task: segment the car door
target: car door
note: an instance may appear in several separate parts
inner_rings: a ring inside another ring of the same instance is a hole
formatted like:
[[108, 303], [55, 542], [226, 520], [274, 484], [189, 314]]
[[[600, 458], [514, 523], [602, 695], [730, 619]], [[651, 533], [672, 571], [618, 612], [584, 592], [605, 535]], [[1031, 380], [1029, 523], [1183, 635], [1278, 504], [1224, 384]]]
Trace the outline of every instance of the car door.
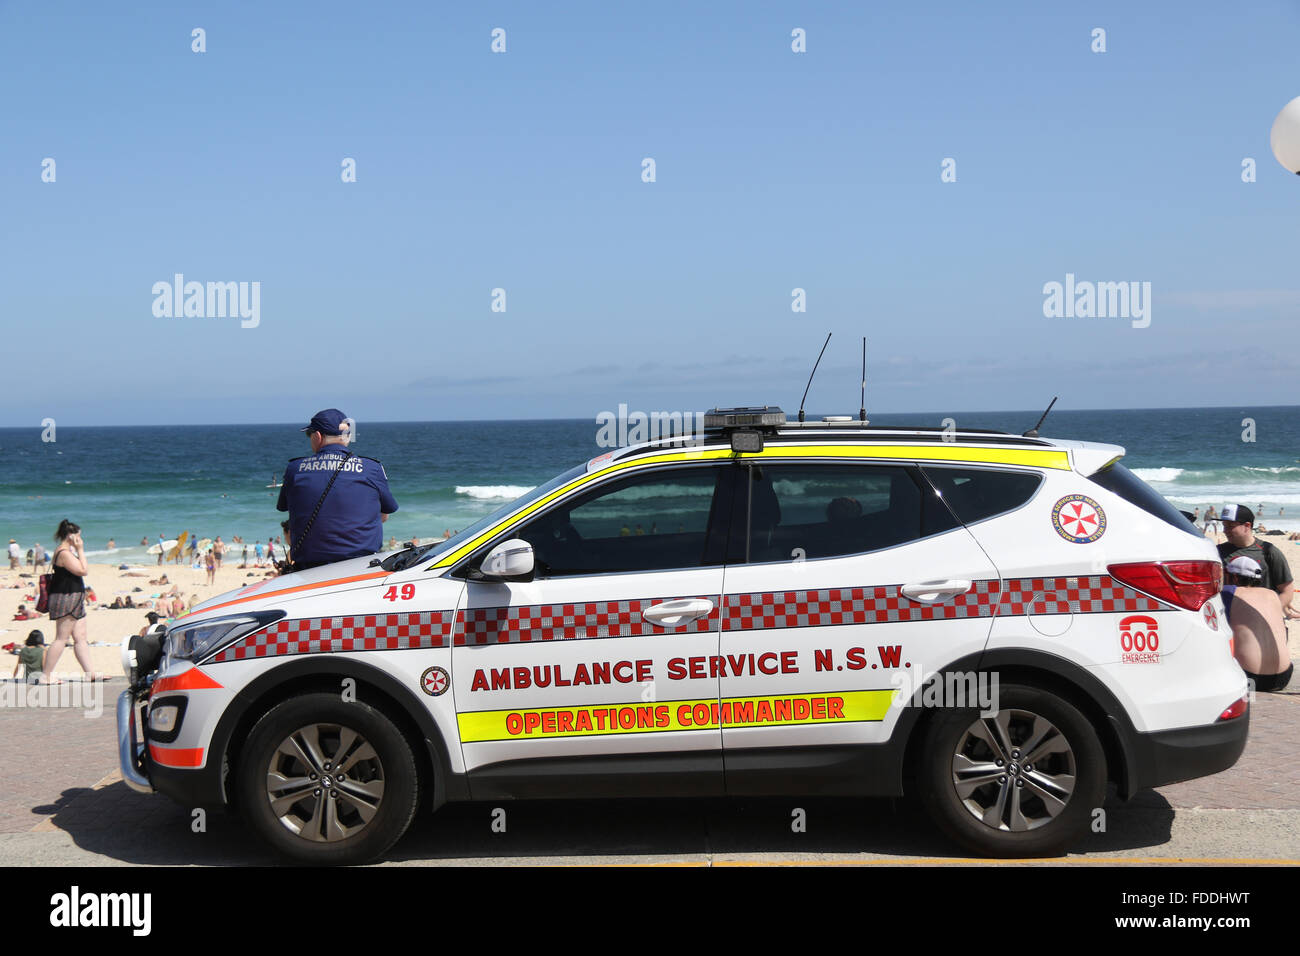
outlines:
[[960, 657], [980, 651], [987, 640], [997, 596], [997, 572], [988, 557], [911, 465], [823, 461], [752, 461], [747, 484], [736, 493], [736, 526], [747, 529], [747, 535], [734, 535], [727, 573], [720, 647], [725, 666], [720, 685], [723, 743], [729, 791], [754, 792], [781, 785], [780, 768], [806, 764], [803, 748], [850, 747], [888, 742], [901, 710], [893, 701], [910, 700], [926, 675]]
[[[730, 509], [732, 465], [703, 464], [686, 467], [636, 469], [559, 500], [498, 535], [466, 563], [467, 589], [453, 640], [453, 678], [462, 750], [475, 797], [525, 795], [697, 794], [722, 792], [721, 733], [714, 722], [697, 720], [717, 704], [718, 679], [707, 663], [718, 651], [724, 554]], [[472, 569], [494, 545], [514, 538], [530, 543], [536, 567], [531, 581], [478, 581]]]

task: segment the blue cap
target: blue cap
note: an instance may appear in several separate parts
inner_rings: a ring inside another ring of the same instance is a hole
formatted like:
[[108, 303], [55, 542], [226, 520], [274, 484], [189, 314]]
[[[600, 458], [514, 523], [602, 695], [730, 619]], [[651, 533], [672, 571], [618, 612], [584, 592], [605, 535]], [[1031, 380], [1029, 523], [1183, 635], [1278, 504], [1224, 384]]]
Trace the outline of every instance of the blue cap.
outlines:
[[320, 411], [313, 416], [309, 425], [303, 428], [303, 432], [318, 432], [325, 435], [337, 436], [342, 434], [341, 424], [348, 418], [341, 410], [331, 408]]

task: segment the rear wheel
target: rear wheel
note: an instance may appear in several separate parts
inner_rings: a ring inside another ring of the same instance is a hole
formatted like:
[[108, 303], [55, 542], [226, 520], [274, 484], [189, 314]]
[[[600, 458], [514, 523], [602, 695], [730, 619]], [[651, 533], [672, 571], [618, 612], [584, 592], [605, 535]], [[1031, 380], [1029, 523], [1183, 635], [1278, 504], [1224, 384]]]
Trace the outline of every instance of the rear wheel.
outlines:
[[337, 694], [319, 693], [294, 697], [269, 710], [254, 727], [241, 757], [238, 782], [242, 806], [252, 826], [279, 851], [299, 861], [316, 864], [352, 864], [370, 861], [390, 848], [408, 828], [418, 802], [418, 775], [412, 751], [404, 736], [382, 712], [360, 702], [344, 702]]
[[1087, 830], [1093, 810], [1104, 801], [1107, 771], [1103, 748], [1091, 723], [1070, 703], [1048, 692], [1021, 685], [1002, 686], [994, 717], [967, 710], [942, 714], [931, 724], [924, 745], [921, 774], [924, 801], [938, 826], [952, 838], [977, 854], [1000, 857], [1060, 855]]

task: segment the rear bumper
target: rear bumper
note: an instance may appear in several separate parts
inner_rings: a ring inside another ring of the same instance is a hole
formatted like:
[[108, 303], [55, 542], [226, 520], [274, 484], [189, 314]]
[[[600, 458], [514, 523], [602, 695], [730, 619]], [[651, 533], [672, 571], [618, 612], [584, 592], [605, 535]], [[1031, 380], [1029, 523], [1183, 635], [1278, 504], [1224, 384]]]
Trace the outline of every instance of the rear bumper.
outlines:
[[1243, 716], [1202, 726], [1148, 733], [1124, 732], [1117, 724], [1116, 729], [1124, 741], [1129, 771], [1121, 796], [1127, 798], [1143, 789], [1158, 787], [1217, 773], [1234, 766], [1244, 750], [1248, 734], [1250, 714], [1249, 708]]

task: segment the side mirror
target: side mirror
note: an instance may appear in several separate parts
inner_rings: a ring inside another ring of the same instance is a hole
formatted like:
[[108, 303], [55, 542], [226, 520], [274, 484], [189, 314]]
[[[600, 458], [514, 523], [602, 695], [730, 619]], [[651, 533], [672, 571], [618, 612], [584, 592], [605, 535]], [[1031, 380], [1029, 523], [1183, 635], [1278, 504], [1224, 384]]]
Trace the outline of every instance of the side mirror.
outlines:
[[534, 553], [531, 544], [521, 539], [510, 539], [494, 547], [483, 560], [479, 570], [484, 577], [499, 579], [511, 579], [531, 577], [534, 570]]

